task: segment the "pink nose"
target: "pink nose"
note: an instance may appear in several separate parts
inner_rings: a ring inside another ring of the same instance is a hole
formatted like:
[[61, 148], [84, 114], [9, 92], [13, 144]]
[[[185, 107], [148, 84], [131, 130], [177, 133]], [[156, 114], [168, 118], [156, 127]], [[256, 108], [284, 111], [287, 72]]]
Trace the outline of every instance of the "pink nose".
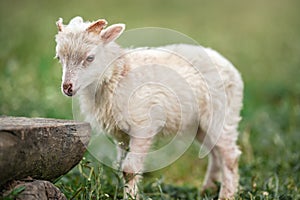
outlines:
[[73, 94], [73, 92], [72, 83], [64, 83], [63, 86], [63, 92], [68, 96], [72, 96]]

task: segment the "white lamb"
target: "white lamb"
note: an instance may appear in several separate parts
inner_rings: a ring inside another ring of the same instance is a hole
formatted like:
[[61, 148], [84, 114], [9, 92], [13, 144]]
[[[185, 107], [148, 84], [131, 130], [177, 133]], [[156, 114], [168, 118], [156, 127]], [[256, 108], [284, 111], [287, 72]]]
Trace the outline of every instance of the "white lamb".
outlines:
[[[152, 144], [154, 136], [162, 132], [166, 134], [187, 133], [196, 127], [196, 138], [210, 149], [209, 163], [202, 190], [217, 188], [215, 182], [221, 182], [220, 199], [232, 199], [238, 187], [238, 159], [241, 153], [236, 143], [238, 135], [237, 127], [240, 120], [240, 111], [242, 107], [243, 89], [243, 83], [240, 75], [233, 65], [218, 53], [210, 49], [185, 44], [171, 45], [158, 48], [124, 49], [114, 42], [122, 33], [125, 28], [125, 24], [115, 24], [104, 29], [107, 24], [105, 20], [101, 19], [95, 22], [83, 22], [82, 17], [74, 17], [68, 25], [63, 25], [62, 20], [57, 21], [58, 31], [56, 38], [56, 54], [63, 67], [62, 84], [62, 90], [65, 95], [70, 96], [79, 95], [81, 109], [87, 120], [105, 132], [114, 136], [121, 148], [129, 150], [122, 163], [122, 168], [126, 183], [125, 194], [139, 199], [137, 186], [144, 168], [143, 163]], [[159, 77], [167, 86], [156, 84], [145, 84], [145, 80], [156, 80], [155, 77]], [[166, 90], [171, 85], [177, 87], [175, 96]], [[170, 70], [183, 80], [174, 80], [173, 74], [162, 74]], [[204, 58], [200, 51], [208, 57]], [[159, 105], [158, 109], [154, 109], [156, 105]]]

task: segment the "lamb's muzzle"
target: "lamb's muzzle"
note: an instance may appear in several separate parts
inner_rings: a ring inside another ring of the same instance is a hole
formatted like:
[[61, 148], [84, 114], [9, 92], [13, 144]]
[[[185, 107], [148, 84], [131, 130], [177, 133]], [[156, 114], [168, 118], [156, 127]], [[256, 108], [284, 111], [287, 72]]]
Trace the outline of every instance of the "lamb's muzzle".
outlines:
[[64, 94], [71, 97], [72, 96], [75, 94], [73, 90], [73, 86], [72, 83], [63, 83], [63, 86], [62, 86]]

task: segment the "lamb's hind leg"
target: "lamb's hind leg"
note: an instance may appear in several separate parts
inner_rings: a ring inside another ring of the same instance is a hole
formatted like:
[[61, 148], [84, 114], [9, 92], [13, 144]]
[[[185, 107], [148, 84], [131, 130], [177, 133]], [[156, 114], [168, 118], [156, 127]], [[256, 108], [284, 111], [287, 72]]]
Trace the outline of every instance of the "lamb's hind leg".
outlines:
[[209, 156], [209, 160], [207, 169], [205, 177], [201, 191], [201, 193], [203, 193], [208, 190], [215, 192], [219, 189], [218, 188], [216, 184], [217, 182], [221, 182], [221, 178], [220, 174], [221, 170], [219, 154], [217, 150], [216, 149], [212, 149]]
[[[221, 168], [220, 157], [219, 153], [217, 149], [213, 148], [210, 153], [209, 156], [209, 160], [207, 169], [205, 177], [201, 191], [201, 193], [203, 193], [208, 190], [215, 192], [216, 192], [218, 188], [217, 187], [216, 182], [221, 182]], [[205, 134], [200, 130], [199, 130], [197, 135], [197, 139], [202, 143], [204, 139]]]
[[237, 131], [233, 131], [235, 133], [226, 135], [227, 134], [223, 134], [219, 140], [218, 143], [215, 148], [217, 148], [220, 155], [221, 160], [222, 176], [221, 191], [220, 189], [219, 198], [222, 199], [232, 199], [234, 198], [234, 194], [237, 192], [239, 180], [238, 167], [238, 160], [241, 153], [236, 143]]
[[[208, 169], [205, 178], [202, 191], [209, 189], [214, 191], [216, 188], [215, 182], [221, 182], [221, 189], [219, 195], [219, 199], [233, 199], [238, 187], [239, 178], [238, 169], [238, 160], [241, 153], [236, 143], [236, 140], [239, 133], [235, 130], [231, 130], [233, 131], [228, 131], [220, 135], [220, 137], [217, 141], [210, 153]], [[201, 142], [204, 140], [205, 134], [199, 131], [197, 135], [197, 139]]]
[[136, 199], [138, 199], [138, 184], [142, 176], [143, 168], [143, 164], [148, 151], [152, 143], [152, 138], [141, 138], [131, 137], [130, 140], [129, 147], [129, 151], [124, 160], [122, 166], [125, 182], [124, 194], [124, 198], [126, 199], [128, 195]]

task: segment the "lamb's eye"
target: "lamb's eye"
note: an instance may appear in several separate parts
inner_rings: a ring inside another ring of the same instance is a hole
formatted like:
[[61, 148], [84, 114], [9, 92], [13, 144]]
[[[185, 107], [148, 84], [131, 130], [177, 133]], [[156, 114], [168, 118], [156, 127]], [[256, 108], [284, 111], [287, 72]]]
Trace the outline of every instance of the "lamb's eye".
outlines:
[[91, 62], [94, 60], [95, 56], [93, 55], [91, 55], [87, 57], [86, 60], [86, 61]]
[[56, 58], [59, 62], [60, 60], [60, 58], [57, 54]]

